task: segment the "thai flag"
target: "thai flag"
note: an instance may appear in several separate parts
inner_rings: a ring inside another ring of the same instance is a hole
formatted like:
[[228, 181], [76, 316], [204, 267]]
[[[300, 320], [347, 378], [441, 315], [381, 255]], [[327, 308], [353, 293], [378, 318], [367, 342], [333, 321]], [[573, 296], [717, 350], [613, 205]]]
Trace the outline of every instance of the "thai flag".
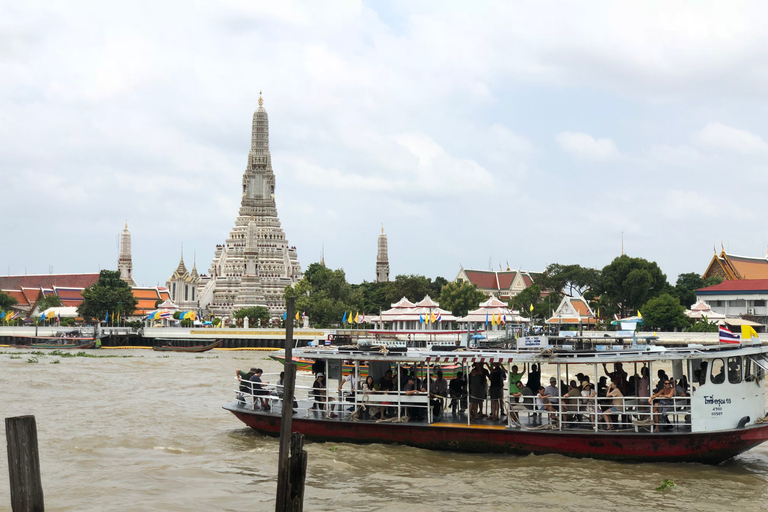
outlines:
[[330, 339], [326, 339], [325, 341], [325, 345], [331, 345], [331, 341]]
[[723, 343], [738, 344], [740, 343], [740, 334], [735, 334], [729, 329], [720, 325], [719, 330], [719, 341]]
[[441, 318], [442, 318], [441, 312], [438, 312], [436, 319], [437, 322], [441, 322]]

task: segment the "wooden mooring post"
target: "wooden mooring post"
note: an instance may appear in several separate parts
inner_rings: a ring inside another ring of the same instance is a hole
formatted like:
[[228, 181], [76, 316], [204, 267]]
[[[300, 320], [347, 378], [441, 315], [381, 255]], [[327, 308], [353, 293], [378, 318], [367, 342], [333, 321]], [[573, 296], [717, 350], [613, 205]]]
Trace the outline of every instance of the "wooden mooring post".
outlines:
[[284, 380], [278, 466], [278, 475], [275, 512], [303, 512], [303, 505], [304, 485], [307, 463], [307, 453], [303, 448], [303, 434], [292, 433], [292, 421], [296, 371], [296, 365], [293, 361], [292, 355], [293, 341], [293, 321], [295, 313], [295, 299], [287, 298]]
[[36, 423], [34, 415], [25, 416], [5, 418], [5, 427], [6, 433], [11, 496], [11, 511], [16, 512], [44, 512], [44, 498], [41, 480]]

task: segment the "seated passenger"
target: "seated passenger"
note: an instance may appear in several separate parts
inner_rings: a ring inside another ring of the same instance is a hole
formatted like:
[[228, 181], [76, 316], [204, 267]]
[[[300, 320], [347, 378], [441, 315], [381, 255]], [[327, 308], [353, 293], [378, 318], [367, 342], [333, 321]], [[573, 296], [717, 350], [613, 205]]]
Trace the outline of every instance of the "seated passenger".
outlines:
[[[418, 394], [427, 390], [417, 388], [416, 379], [413, 374], [412, 374], [407, 377], [407, 383], [404, 389], [405, 395], [410, 396]], [[423, 419], [423, 411], [418, 407], [406, 407], [407, 414], [411, 419], [418, 420]]]
[[[361, 389], [364, 395], [375, 392], [375, 386], [373, 377], [370, 374], [363, 383]], [[369, 415], [371, 419], [375, 419], [378, 415], [380, 419], [384, 419], [384, 408], [376, 406], [368, 406], [367, 410]]]
[[589, 381], [584, 381], [582, 384], [582, 388], [581, 397], [582, 395], [580, 410], [586, 412], [588, 416], [588, 420], [591, 424], [594, 420], [594, 416], [596, 413], [596, 403], [595, 398], [597, 394]]
[[441, 415], [444, 405], [444, 401], [448, 396], [448, 384], [447, 380], [443, 378], [443, 374], [442, 370], [437, 370], [437, 378], [431, 382], [430, 388], [431, 394], [431, 404], [433, 407], [433, 416], [437, 417]]
[[395, 385], [393, 377], [392, 370], [387, 370], [384, 376], [380, 379], [379, 386], [379, 390], [383, 392], [389, 392], [395, 390]]
[[254, 408], [256, 407], [255, 404], [256, 396], [260, 397], [259, 399], [264, 410], [269, 410], [269, 400], [261, 397], [269, 394], [264, 388], [263, 390], [262, 384], [268, 384], [268, 382], [264, 382], [260, 379], [263, 372], [260, 368], [252, 368], [253, 375], [249, 379], [252, 384], [252, 393], [254, 396]]
[[612, 415], [617, 414], [621, 414], [623, 411], [623, 395], [613, 379], [606, 394], [606, 397], [613, 398], [608, 407], [603, 414], [603, 417], [607, 425], [607, 430], [613, 430]]
[[[542, 411], [546, 411], [551, 413], [555, 413], [555, 409], [550, 401], [551, 395], [547, 394], [544, 387], [540, 385], [536, 398], [536, 402], [537, 410]], [[556, 414], [550, 414], [549, 417], [550, 423], [556, 423]]]
[[532, 398], [534, 395], [530, 388], [524, 385], [521, 381], [517, 381], [513, 387], [510, 394], [510, 400], [511, 404], [510, 409], [510, 417], [516, 424], [520, 424], [518, 412], [532, 409], [533, 402]]
[[674, 408], [673, 403], [674, 389], [671, 381], [668, 379], [663, 382], [664, 389], [661, 390], [653, 394], [649, 399], [649, 403], [653, 405], [653, 413], [654, 425], [659, 424], [659, 414], [664, 423], [668, 423], [667, 414], [672, 413]]

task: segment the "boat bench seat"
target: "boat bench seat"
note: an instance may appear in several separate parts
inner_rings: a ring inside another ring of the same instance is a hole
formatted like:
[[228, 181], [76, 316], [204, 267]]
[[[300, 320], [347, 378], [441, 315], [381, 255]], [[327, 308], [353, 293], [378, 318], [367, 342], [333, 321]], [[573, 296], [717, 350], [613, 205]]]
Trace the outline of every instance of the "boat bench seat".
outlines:
[[[386, 403], [390, 405], [396, 405], [398, 401], [402, 404], [406, 404], [410, 405], [414, 404], [429, 405], [429, 397], [427, 393], [422, 393], [410, 395], [400, 394], [398, 400], [398, 395], [395, 393], [369, 393], [365, 403], [375, 405]], [[362, 401], [362, 395], [358, 400]]]

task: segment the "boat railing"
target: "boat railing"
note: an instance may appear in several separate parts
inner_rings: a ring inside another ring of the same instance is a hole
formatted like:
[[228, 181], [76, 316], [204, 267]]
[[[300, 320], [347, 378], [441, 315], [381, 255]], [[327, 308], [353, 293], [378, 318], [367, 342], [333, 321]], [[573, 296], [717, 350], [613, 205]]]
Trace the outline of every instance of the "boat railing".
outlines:
[[[540, 403], [535, 396], [526, 396], [524, 401], [519, 401], [511, 396], [507, 404], [509, 425], [523, 426], [548, 425], [559, 430], [568, 429], [610, 430], [635, 430], [646, 429], [654, 431], [673, 428], [689, 429], [691, 425], [690, 406], [690, 396], [678, 396], [666, 399], [657, 398], [650, 402], [648, 397], [602, 397], [566, 396], [549, 398], [547, 403]], [[522, 418], [527, 418], [527, 423]]]

